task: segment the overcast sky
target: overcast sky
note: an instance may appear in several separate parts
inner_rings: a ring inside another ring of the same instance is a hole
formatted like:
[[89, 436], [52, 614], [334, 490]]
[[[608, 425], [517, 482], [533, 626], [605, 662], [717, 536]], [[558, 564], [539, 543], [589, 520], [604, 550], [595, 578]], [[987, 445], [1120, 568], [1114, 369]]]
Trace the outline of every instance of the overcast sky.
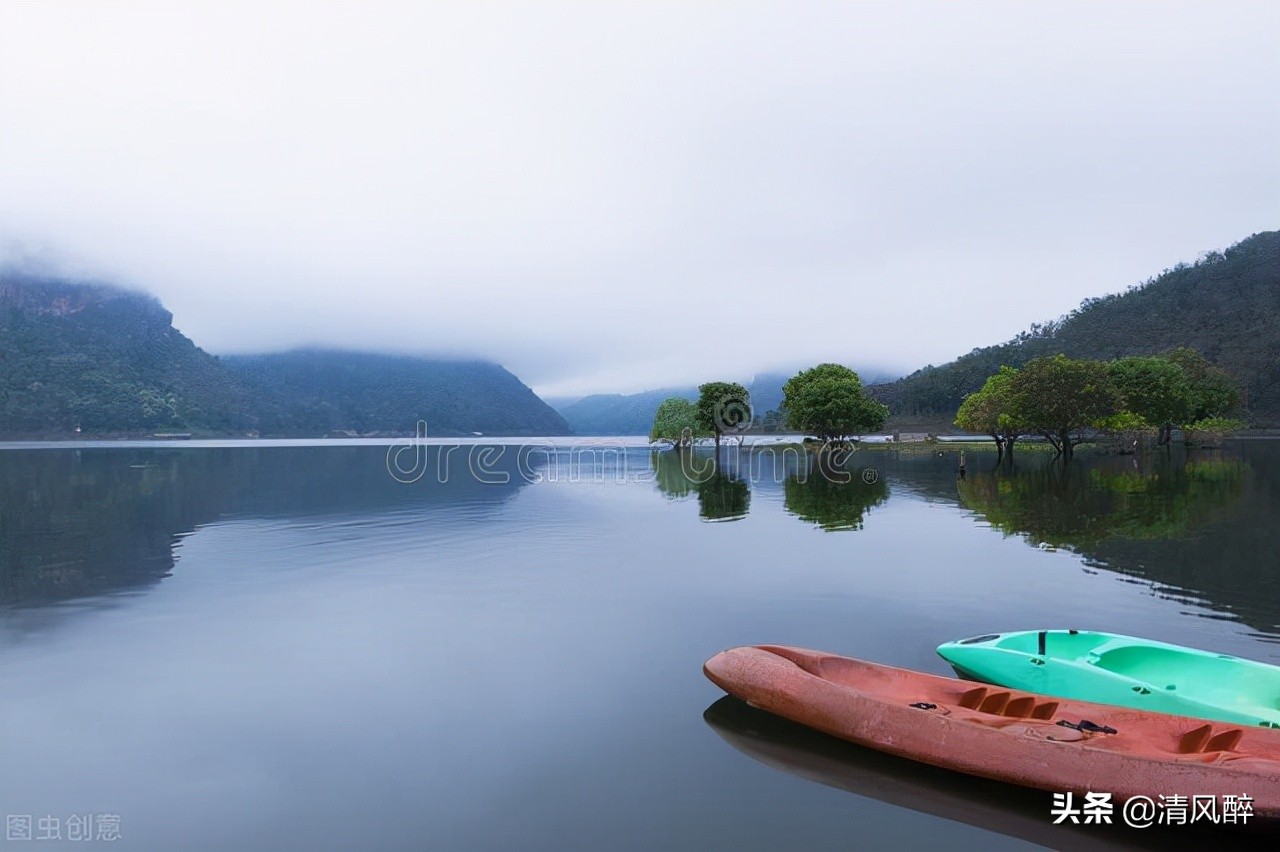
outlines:
[[1280, 3], [1257, 3], [611, 3], [58, 3], [0, 0], [0, 245], [8, 252], [153, 291], [175, 314], [175, 325], [214, 354], [276, 350], [306, 344], [484, 356], [499, 361], [545, 395], [639, 390], [829, 361], [906, 371], [994, 342], [1173, 265], [1280, 223]]

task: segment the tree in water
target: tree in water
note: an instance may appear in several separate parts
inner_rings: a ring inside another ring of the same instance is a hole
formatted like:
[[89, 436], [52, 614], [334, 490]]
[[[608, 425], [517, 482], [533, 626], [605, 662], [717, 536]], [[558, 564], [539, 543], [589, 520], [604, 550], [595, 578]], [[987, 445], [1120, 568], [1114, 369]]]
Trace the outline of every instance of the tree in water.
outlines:
[[1165, 355], [1167, 359], [1181, 367], [1186, 374], [1190, 387], [1189, 409], [1187, 419], [1189, 423], [1218, 418], [1227, 418], [1238, 410], [1241, 402], [1240, 392], [1235, 380], [1225, 371], [1211, 363], [1195, 349], [1183, 347], [1171, 351]]
[[826, 363], [801, 372], [787, 381], [783, 388], [784, 397], [783, 404], [791, 428], [817, 437], [826, 445], [844, 442], [856, 436], [881, 429], [888, 414], [888, 408], [865, 394], [860, 378], [855, 371], [838, 364]]
[[1084, 439], [1083, 430], [1093, 427], [1098, 421], [1115, 413], [1119, 407], [1120, 397], [1103, 362], [1072, 359], [1060, 354], [1056, 356], [1036, 359], [1027, 364], [1011, 379], [1010, 386], [1014, 412], [1029, 432], [1041, 434], [1051, 443], [1065, 461], [1072, 458], [1074, 447]]
[[751, 424], [752, 416], [749, 391], [742, 384], [726, 382], [711, 382], [699, 386], [699, 397], [696, 403], [696, 424], [698, 429], [714, 437], [716, 449], [718, 456], [722, 435], [743, 433]]
[[999, 372], [989, 377], [980, 390], [966, 396], [957, 412], [954, 422], [956, 426], [967, 431], [991, 436], [996, 444], [999, 460], [1012, 460], [1013, 446], [1024, 431], [1024, 424], [1013, 406], [1012, 383], [1017, 373], [1016, 369], [1002, 365]]
[[699, 422], [697, 408], [693, 402], [679, 397], [670, 397], [662, 402], [657, 409], [649, 437], [649, 443], [667, 442], [674, 450], [691, 446], [698, 438], [710, 436], [710, 432], [702, 428]]
[[1186, 372], [1181, 366], [1166, 358], [1155, 356], [1118, 358], [1107, 365], [1108, 372], [1125, 410], [1158, 430], [1158, 443], [1163, 446], [1169, 444], [1173, 428], [1187, 423], [1192, 404], [1192, 388]]

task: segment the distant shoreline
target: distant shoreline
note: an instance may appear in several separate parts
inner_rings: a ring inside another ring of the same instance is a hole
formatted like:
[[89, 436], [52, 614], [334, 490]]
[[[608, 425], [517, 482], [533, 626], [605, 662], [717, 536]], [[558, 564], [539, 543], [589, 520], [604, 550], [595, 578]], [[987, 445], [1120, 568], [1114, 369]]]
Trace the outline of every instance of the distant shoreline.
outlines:
[[[651, 444], [646, 435], [447, 435], [416, 438], [412, 433], [385, 433], [375, 436], [316, 436], [266, 437], [193, 435], [189, 438], [130, 435], [94, 436], [0, 437], [0, 450], [38, 449], [197, 448], [334, 446], [390, 446], [417, 443], [424, 446], [477, 445], [515, 446], [546, 446], [558, 448], [609, 448], [670, 450], [666, 443]], [[942, 446], [960, 448], [993, 448], [994, 442], [989, 437], [960, 434], [929, 436], [893, 441], [889, 435], [868, 436], [853, 442], [854, 448], [881, 451], [900, 449], [936, 449]], [[796, 434], [748, 434], [742, 448], [748, 450], [783, 450], [810, 451], [819, 445]], [[1280, 429], [1267, 428], [1246, 430], [1230, 436], [1226, 440], [1280, 440]], [[1019, 449], [1039, 449], [1051, 446], [1033, 437], [1018, 441]], [[736, 447], [736, 439], [725, 439], [721, 448]], [[706, 450], [713, 448], [711, 442], [701, 442], [697, 449]]]

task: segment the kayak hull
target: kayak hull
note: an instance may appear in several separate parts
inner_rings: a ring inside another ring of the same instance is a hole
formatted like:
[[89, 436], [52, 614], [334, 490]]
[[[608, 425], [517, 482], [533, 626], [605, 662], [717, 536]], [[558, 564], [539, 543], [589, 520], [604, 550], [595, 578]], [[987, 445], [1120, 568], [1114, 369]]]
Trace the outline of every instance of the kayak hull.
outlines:
[[940, 645], [937, 650], [963, 677], [1049, 695], [1240, 724], [1280, 728], [1280, 667], [1231, 656], [1117, 634], [1063, 630], [1045, 630], [986, 635]]
[[[1052, 792], [1107, 792], [1117, 804], [1139, 795], [1158, 801], [1161, 795], [1250, 797], [1253, 817], [1280, 818], [1280, 731], [1209, 724], [1201, 720], [1060, 699], [1013, 690], [993, 688], [810, 650], [777, 646], [730, 648], [705, 663], [703, 672], [722, 689], [756, 707], [850, 742], [955, 771]], [[1114, 733], [1087, 730], [1085, 719]]]

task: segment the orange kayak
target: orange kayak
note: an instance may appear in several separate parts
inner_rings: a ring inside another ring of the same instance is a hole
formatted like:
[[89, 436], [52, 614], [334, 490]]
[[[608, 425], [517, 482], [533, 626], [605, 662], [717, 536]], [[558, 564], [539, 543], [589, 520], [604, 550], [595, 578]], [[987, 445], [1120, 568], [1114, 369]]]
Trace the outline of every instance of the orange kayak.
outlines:
[[1110, 793], [1116, 806], [1137, 796], [1162, 803], [1161, 796], [1250, 798], [1251, 819], [1280, 819], [1280, 730], [1248, 727], [1051, 697], [906, 670], [815, 651], [779, 646], [738, 647], [719, 653], [705, 663], [703, 672], [719, 687], [754, 706], [844, 740], [946, 769], [1048, 791]]

